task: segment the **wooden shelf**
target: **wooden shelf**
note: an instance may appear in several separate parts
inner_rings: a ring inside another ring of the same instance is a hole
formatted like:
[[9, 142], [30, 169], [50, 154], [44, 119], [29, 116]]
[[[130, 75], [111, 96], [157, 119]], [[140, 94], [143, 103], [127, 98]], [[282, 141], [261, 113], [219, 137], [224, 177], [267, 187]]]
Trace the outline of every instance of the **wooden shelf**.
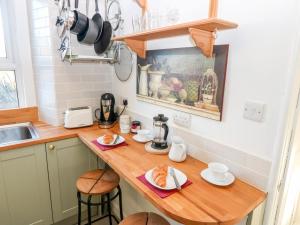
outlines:
[[134, 51], [141, 57], [144, 58], [146, 57], [146, 41], [151, 40], [170, 37], [182, 35], [190, 34], [193, 39], [195, 43], [202, 51], [205, 56], [212, 57], [212, 50], [214, 42], [214, 32], [224, 30], [237, 28], [238, 24], [234, 23], [224, 20], [212, 17], [212, 18], [205, 19], [191, 22], [168, 26], [151, 30], [124, 36], [114, 37], [113, 40], [118, 41], [123, 41]]

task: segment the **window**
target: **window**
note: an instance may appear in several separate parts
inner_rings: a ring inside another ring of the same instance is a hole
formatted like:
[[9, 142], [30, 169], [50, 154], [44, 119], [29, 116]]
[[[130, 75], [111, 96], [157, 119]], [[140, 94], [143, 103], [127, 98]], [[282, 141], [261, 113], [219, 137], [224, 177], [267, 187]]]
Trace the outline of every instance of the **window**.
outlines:
[[[8, 17], [4, 16], [5, 9], [4, 11], [4, 5], [0, 4], [0, 109], [15, 108], [19, 107], [19, 103], [18, 96], [16, 79], [14, 66], [10, 52], [11, 52], [9, 44], [6, 40], [10, 40], [9, 36], [8, 27], [3, 20]], [[1, 0], [0, 3], [3, 3]]]

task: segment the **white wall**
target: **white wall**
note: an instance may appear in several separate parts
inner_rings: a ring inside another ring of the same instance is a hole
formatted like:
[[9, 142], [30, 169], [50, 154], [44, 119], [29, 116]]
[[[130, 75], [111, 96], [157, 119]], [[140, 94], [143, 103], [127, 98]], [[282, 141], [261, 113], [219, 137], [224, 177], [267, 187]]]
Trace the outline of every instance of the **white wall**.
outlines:
[[[276, 157], [281, 149], [282, 139], [282, 131], [287, 104], [289, 100], [290, 82], [294, 76], [292, 68], [295, 63], [294, 47], [298, 41], [297, 37], [298, 23], [297, 10], [299, 9], [297, 0], [286, 1], [282, 0], [256, 0], [250, 1], [228, 0], [219, 0], [219, 18], [230, 20], [239, 24], [238, 29], [218, 33], [217, 44], [230, 44], [224, 100], [223, 121], [219, 122], [196, 116], [192, 116], [192, 124], [191, 129], [186, 130], [186, 134], [193, 134], [198, 136], [199, 143], [194, 143], [193, 152], [196, 157], [204, 161], [219, 160], [230, 158], [229, 166], [236, 171], [244, 167], [251, 172], [251, 177], [245, 173], [237, 174], [241, 178], [250, 182], [263, 176], [265, 186], [253, 182], [251, 183], [267, 191], [271, 192], [274, 187], [271, 178], [271, 165], [276, 165]], [[114, 75], [113, 82], [113, 93], [120, 97], [127, 97], [129, 101], [129, 109], [135, 116], [139, 115], [141, 119], [150, 118], [159, 112], [164, 113], [171, 118], [174, 111], [169, 109], [138, 101], [135, 96], [136, 84], [136, 73], [134, 72], [128, 82], [120, 82]], [[149, 0], [150, 9], [155, 7], [164, 11], [164, 5], [170, 4], [167, 8], [178, 7], [182, 16], [180, 21], [185, 21], [206, 17], [207, 1], [185, 0], [169, 1]], [[248, 100], [261, 102], [266, 104], [266, 109], [264, 121], [259, 123], [243, 119], [243, 105]], [[184, 36], [176, 38], [148, 42], [149, 49], [154, 49], [193, 46], [189, 37]], [[131, 17], [141, 12], [133, 1], [121, 1], [125, 18], [125, 33], [131, 33]], [[252, 156], [252, 161], [244, 159]], [[207, 151], [204, 155], [203, 148]], [[243, 162], [248, 161], [248, 166]], [[217, 142], [219, 147], [214, 146]]]
[[[294, 38], [294, 30], [296, 26], [295, 15], [295, 1], [258, 1], [248, 1], [228, 0], [220, 1], [219, 12], [219, 17], [233, 21], [239, 24], [239, 29], [218, 33], [217, 44], [230, 43], [224, 103], [223, 122], [217, 122], [204, 118], [193, 116], [192, 130], [196, 131], [204, 136], [253, 154], [266, 159], [272, 159], [274, 155], [273, 148], [274, 138], [276, 134], [280, 112], [280, 107], [283, 101], [282, 97], [286, 90], [286, 80]], [[170, 115], [173, 111], [137, 101], [135, 97], [136, 74], [134, 73], [129, 81], [125, 83], [119, 82], [115, 77], [113, 91], [120, 96], [128, 96], [131, 109], [136, 110], [146, 115], [153, 116], [159, 109]], [[242, 116], [244, 103], [248, 100], [252, 100], [266, 103], [266, 114], [264, 123], [258, 123], [245, 120]], [[148, 44], [151, 49], [155, 49], [172, 47], [191, 46], [189, 38], [175, 38]], [[190, 7], [189, 15], [193, 15], [194, 20], [199, 18], [198, 12], [201, 2], [194, 0], [178, 0], [183, 8]], [[154, 0], [149, 0], [149, 4]], [[125, 2], [129, 5], [130, 1]]]

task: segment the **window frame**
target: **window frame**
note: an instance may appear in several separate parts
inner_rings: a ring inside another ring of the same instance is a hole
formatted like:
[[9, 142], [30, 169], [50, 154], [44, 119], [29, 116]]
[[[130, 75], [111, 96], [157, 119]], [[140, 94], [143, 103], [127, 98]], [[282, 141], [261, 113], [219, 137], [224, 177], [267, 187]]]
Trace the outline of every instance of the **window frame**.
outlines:
[[[18, 101], [18, 108], [36, 106], [37, 104], [35, 89], [34, 75], [33, 68], [31, 50], [30, 31], [27, 0], [0, 0], [0, 8], [2, 15], [5, 42], [7, 58], [0, 58], [0, 70], [9, 70], [14, 71], [17, 89]], [[17, 38], [21, 36], [23, 38]]]
[[10, 27], [10, 23], [7, 21], [9, 17], [8, 8], [8, 6], [5, 0], [0, 0], [0, 7], [2, 19], [4, 35], [5, 46], [6, 54], [6, 58], [1, 58], [0, 56], [0, 70], [16, 70], [15, 59], [13, 52], [12, 45], [12, 37]]

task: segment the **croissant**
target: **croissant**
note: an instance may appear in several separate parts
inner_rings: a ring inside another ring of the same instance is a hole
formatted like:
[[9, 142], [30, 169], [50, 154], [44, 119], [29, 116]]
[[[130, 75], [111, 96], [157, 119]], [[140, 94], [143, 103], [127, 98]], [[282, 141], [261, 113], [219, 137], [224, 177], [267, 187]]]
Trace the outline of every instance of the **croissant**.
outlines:
[[103, 136], [103, 140], [104, 144], [110, 144], [114, 139], [113, 135], [108, 134]]
[[166, 186], [166, 182], [168, 173], [168, 166], [164, 165], [159, 165], [161, 166], [158, 166], [153, 169], [152, 176], [153, 179], [156, 184], [161, 187], [165, 187]]

